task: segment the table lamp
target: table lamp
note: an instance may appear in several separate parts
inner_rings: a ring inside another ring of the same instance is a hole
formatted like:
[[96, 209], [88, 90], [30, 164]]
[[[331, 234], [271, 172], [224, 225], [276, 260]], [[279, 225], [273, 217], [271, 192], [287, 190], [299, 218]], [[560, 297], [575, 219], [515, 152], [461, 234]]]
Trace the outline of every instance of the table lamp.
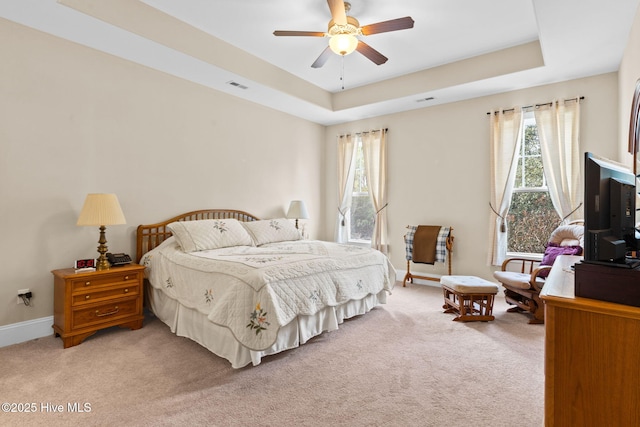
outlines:
[[115, 194], [97, 194], [88, 194], [85, 201], [77, 222], [77, 226], [99, 226], [100, 232], [98, 251], [100, 255], [96, 266], [97, 270], [102, 270], [109, 269], [110, 265], [105, 255], [108, 251], [107, 242], [105, 235], [106, 226], [111, 225], [126, 224], [126, 221], [117, 198]]
[[308, 219], [309, 217], [304, 201], [299, 200], [295, 200], [291, 202], [288, 210], [287, 217], [289, 219], [295, 219], [295, 226], [298, 230], [298, 219]]

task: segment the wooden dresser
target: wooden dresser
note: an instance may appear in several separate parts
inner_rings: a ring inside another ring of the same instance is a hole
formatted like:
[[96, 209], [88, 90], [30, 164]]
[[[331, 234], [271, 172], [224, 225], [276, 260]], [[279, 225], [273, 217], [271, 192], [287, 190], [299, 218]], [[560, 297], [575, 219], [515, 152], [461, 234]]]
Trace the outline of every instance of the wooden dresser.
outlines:
[[62, 337], [64, 348], [80, 344], [84, 339], [101, 329], [116, 326], [138, 329], [143, 326], [143, 273], [144, 267], [137, 264], [130, 264], [125, 266], [111, 268], [107, 270], [76, 273], [73, 268], [54, 270], [54, 321], [53, 328], [56, 335]]
[[640, 308], [574, 296], [574, 275], [570, 266], [579, 261], [580, 257], [562, 256], [557, 259], [541, 294], [545, 307], [545, 426], [640, 426]]

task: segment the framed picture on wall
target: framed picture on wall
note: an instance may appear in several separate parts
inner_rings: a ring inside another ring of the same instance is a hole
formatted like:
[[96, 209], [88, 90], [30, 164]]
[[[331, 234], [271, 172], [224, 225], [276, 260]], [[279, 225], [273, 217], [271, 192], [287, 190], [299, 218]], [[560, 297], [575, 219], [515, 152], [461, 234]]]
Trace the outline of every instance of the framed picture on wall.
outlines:
[[640, 151], [639, 147], [640, 141], [640, 78], [636, 83], [632, 103], [630, 120], [629, 141], [629, 151], [634, 157], [634, 172], [636, 176], [640, 175]]

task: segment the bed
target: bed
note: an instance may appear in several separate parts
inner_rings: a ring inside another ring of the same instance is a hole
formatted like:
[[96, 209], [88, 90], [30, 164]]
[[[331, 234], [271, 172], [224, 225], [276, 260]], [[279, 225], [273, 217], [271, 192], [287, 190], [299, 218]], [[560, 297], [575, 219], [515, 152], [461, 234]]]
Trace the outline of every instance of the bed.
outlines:
[[137, 229], [137, 245], [136, 260], [145, 266], [147, 307], [176, 334], [192, 339], [218, 356], [227, 359], [233, 368], [260, 364], [263, 357], [297, 347], [323, 332], [336, 330], [345, 319], [365, 314], [380, 304], [384, 304], [396, 282], [396, 273], [388, 258], [378, 251], [365, 247], [302, 239], [298, 230], [285, 218], [262, 220], [244, 211], [215, 209], [189, 212], [156, 224], [140, 225]]

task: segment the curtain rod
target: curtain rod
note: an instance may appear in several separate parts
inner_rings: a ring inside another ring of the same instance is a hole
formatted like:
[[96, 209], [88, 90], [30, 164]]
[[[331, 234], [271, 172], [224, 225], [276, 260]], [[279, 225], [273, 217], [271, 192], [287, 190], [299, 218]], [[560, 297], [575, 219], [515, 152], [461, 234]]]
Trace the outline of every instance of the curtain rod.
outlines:
[[[543, 106], [551, 105], [554, 103], [552, 102], [547, 102], [549, 103], [545, 103], [532, 105], [522, 107], [522, 109], [537, 108]], [[583, 96], [582, 96], [574, 98], [564, 100], [566, 101], [579, 101], [584, 99], [585, 97]], [[505, 109], [500, 111], [496, 111], [495, 114], [502, 112], [502, 113], [514, 111], [515, 107], [510, 109]], [[487, 116], [491, 114], [491, 112], [487, 112]]]
[[[359, 132], [352, 134], [355, 135], [360, 135], [364, 134], [380, 132], [381, 130], [379, 129], [375, 130], [372, 130], [363, 132]], [[343, 135], [339, 135], [339, 137], [343, 137], [350, 134], [341, 134]], [[388, 128], [384, 128], [383, 130], [386, 132], [388, 132]]]

